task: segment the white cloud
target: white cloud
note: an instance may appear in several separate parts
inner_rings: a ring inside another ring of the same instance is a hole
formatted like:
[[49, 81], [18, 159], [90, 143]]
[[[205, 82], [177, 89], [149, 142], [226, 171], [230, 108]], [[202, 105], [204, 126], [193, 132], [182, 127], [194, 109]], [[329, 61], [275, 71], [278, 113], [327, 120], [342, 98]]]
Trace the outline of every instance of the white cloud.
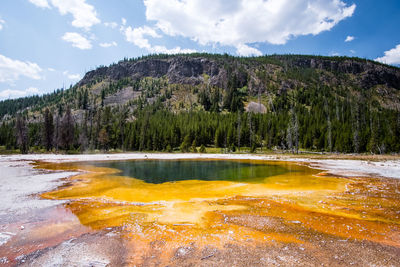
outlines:
[[55, 69], [51, 68], [46, 69], [51, 72], [55, 72]]
[[39, 90], [37, 88], [31, 87], [24, 90], [17, 90], [7, 89], [0, 92], [0, 99], [4, 100], [5, 99], [17, 98], [26, 96], [39, 94]]
[[0, 54], [0, 82], [13, 82], [19, 79], [20, 76], [24, 76], [33, 79], [38, 80], [42, 78], [40, 74], [42, 70], [37, 64], [27, 61], [25, 62], [17, 60], [14, 60]]
[[161, 38], [161, 35], [157, 34], [155, 30], [147, 26], [143, 26], [145, 27], [140, 27], [136, 28], [128, 27], [125, 30], [125, 36], [127, 41], [130, 42], [143, 49], [151, 49], [151, 46], [148, 39], [145, 38], [145, 36], [149, 36], [155, 38]]
[[0, 92], [0, 99], [16, 98], [25, 96], [26, 94], [26, 92], [22, 90], [15, 90], [7, 89]]
[[385, 55], [382, 57], [377, 58], [374, 60], [387, 64], [400, 64], [400, 45], [399, 43], [396, 47], [390, 50], [384, 52]]
[[74, 19], [72, 22], [73, 27], [82, 28], [89, 30], [92, 26], [101, 22], [98, 17], [97, 13], [92, 5], [86, 3], [86, 0], [28, 0], [37, 6], [44, 8], [51, 8], [50, 4], [51, 2], [52, 7], [56, 7], [59, 11], [61, 15], [71, 14]]
[[30, 87], [24, 91], [26, 92], [26, 93], [30, 95], [34, 94], [38, 94], [39, 93], [39, 89], [38, 89], [34, 87]]
[[237, 54], [241, 56], [258, 56], [262, 55], [261, 51], [260, 51], [257, 49], [244, 44], [241, 44], [237, 45]]
[[127, 41], [132, 43], [142, 49], [145, 49], [151, 53], [173, 54], [180, 53], [191, 53], [196, 52], [196, 50], [188, 49], [183, 49], [179, 47], [180, 46], [170, 49], [166, 48], [165, 46], [155, 45], [156, 46], [151, 45], [149, 41], [145, 36], [148, 36], [154, 38], [159, 38], [163, 37], [154, 30], [154, 29], [147, 26], [135, 28], [129, 27], [121, 29], [125, 35]]
[[83, 50], [91, 49], [92, 47], [92, 45], [90, 41], [86, 38], [80, 34], [75, 32], [66, 32], [62, 37], [62, 38], [64, 41], [72, 43], [72, 46]]
[[354, 40], [356, 38], [353, 36], [347, 36], [345, 40], [345, 42], [350, 42]]
[[121, 22], [123, 26], [125, 26], [127, 22], [127, 20], [125, 18], [121, 18]]
[[115, 22], [106, 22], [103, 24], [107, 27], [111, 27], [110, 28], [114, 29], [119, 25]]
[[354, 50], [350, 50], [351, 53], [354, 54], [357, 52]]
[[196, 52], [196, 50], [190, 49], [182, 49], [182, 48], [178, 46], [171, 49], [169, 49], [164, 46], [160, 46], [156, 45], [157, 46], [154, 46], [149, 49], [149, 52], [159, 54], [183, 54], [192, 53]]
[[47, 0], [30, 0], [28, 1], [35, 5], [42, 8], [50, 8], [49, 4]]
[[4, 23], [5, 25], [5, 21], [2, 19], [0, 19], [0, 30], [4, 29], [3, 28]]
[[236, 47], [238, 53], [245, 52], [252, 54], [260, 54], [247, 45], [259, 42], [265, 42], [273, 44], [284, 44], [293, 37], [305, 35], [315, 35], [331, 29], [337, 24], [354, 13], [356, 5], [348, 5], [340, 0], [255, 0], [251, 1], [241, 0], [194, 0], [190, 1], [170, 0], [143, 0], [146, 7], [146, 17], [148, 21], [154, 21], [159, 29], [166, 35], [188, 37], [202, 45], [213, 44], [227, 45]]
[[65, 76], [69, 79], [72, 80], [77, 80], [81, 79], [81, 78], [80, 74], [70, 74], [69, 71], [64, 71], [63, 74]]
[[96, 24], [100, 23], [100, 19], [98, 19], [97, 14], [93, 6], [86, 3], [86, 0], [71, 0], [67, 1], [63, 0], [51, 0], [51, 2], [54, 6], [58, 8], [59, 12], [63, 15], [70, 13], [74, 18], [71, 24], [75, 27], [88, 29], [92, 26]]
[[70, 74], [66, 76], [71, 80], [77, 80], [81, 79], [81, 78], [80, 74]]
[[105, 48], [114, 47], [112, 46], [116, 47], [117, 45], [118, 44], [114, 41], [110, 43], [100, 43], [99, 45], [104, 48]]

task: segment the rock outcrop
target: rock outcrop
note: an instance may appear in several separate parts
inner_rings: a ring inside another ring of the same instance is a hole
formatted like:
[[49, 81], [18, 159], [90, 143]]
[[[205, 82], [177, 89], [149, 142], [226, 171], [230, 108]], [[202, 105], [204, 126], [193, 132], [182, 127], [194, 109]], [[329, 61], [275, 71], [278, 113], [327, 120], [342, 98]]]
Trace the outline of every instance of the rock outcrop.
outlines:
[[287, 60], [289, 61], [289, 65], [296, 67], [318, 69], [336, 73], [349, 74], [357, 75], [357, 79], [358, 85], [362, 88], [370, 88], [377, 85], [385, 85], [389, 87], [395, 88], [400, 90], [400, 72], [399, 68], [389, 66], [371, 61], [358, 59], [342, 58], [334, 59], [336, 58], [317, 57], [313, 58], [309, 56], [293, 56], [288, 60], [288, 57], [282, 56], [283, 57], [277, 56], [277, 58], [283, 61]]
[[204, 75], [208, 75], [210, 77], [209, 84], [216, 86], [224, 87], [226, 78], [226, 71], [218, 62], [203, 58], [196, 58], [177, 57], [169, 59], [145, 59], [134, 62], [126, 61], [106, 67], [102, 67], [87, 73], [83, 79], [78, 84], [78, 86], [85, 85], [98, 78], [105, 78], [113, 80], [129, 77], [135, 80], [145, 77], [159, 77], [166, 76], [170, 83], [188, 84], [195, 85], [204, 82]]
[[[144, 77], [167, 77], [170, 83], [196, 85], [207, 81], [210, 85], [222, 88], [227, 88], [228, 82], [230, 75], [235, 74], [239, 86], [249, 85], [249, 92], [254, 93], [258, 91], [257, 84], [263, 84], [258, 79], [257, 73], [260, 67], [270, 76], [278, 69], [283, 75], [283, 79], [275, 81], [281, 89], [282, 92], [290, 89], [290, 85], [299, 85], [298, 81], [285, 79], [285, 72], [295, 69], [309, 69], [320, 70], [326, 73], [330, 73], [332, 77], [338, 77], [338, 75], [342, 75], [341, 80], [346, 82], [351, 78], [352, 84], [362, 89], [368, 89], [373, 87], [379, 85], [400, 90], [400, 69], [398, 68], [380, 64], [376, 62], [353, 58], [338, 58], [303, 56], [270, 56], [277, 64], [249, 59], [244, 63], [238, 59], [221, 56], [210, 57], [194, 56], [189, 55], [185, 56], [180, 55], [163, 58], [150, 57], [138, 60], [126, 61], [122, 61], [107, 67], [101, 67], [95, 70], [88, 72], [85, 76], [77, 85], [80, 86], [104, 79], [116, 81], [122, 78], [140, 79]], [[338, 79], [334, 78], [336, 86]], [[325, 80], [329, 83], [329, 79]]]

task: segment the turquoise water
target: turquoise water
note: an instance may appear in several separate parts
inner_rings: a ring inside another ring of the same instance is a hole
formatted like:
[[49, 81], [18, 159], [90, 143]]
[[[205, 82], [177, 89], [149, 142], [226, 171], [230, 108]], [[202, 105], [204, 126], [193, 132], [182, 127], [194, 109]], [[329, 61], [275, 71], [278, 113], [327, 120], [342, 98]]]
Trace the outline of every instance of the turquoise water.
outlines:
[[158, 184], [168, 182], [187, 180], [195, 180], [216, 181], [221, 180], [239, 182], [255, 182], [260, 181], [268, 177], [283, 174], [290, 171], [282, 166], [265, 164], [259, 164], [235, 161], [207, 160], [208, 161], [185, 160], [137, 160], [135, 161], [122, 161], [100, 162], [89, 163], [94, 166], [113, 168], [121, 171], [116, 175], [121, 175], [131, 177], [142, 180], [148, 183]]

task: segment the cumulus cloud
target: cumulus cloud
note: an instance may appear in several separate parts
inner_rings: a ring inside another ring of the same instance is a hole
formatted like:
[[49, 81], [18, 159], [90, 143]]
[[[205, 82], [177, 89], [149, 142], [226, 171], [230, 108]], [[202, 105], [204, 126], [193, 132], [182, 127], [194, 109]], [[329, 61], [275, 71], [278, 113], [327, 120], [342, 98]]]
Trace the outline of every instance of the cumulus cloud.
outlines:
[[42, 8], [50, 8], [50, 6], [47, 0], [30, 0], [28, 1], [35, 5]]
[[63, 74], [65, 76], [69, 79], [72, 80], [77, 80], [81, 79], [81, 75], [79, 74], [72, 74], [68, 72], [70, 71], [64, 71]]
[[384, 56], [383, 57], [379, 57], [375, 59], [376, 61], [387, 64], [392, 64], [396, 65], [400, 64], [400, 45], [399, 43], [396, 47], [390, 50], [384, 52]]
[[191, 53], [196, 52], [196, 50], [188, 49], [183, 49], [179, 46], [171, 49], [169, 49], [164, 46], [156, 45], [152, 45], [146, 37], [146, 36], [154, 38], [161, 38], [162, 36], [156, 32], [156, 30], [150, 27], [146, 26], [141, 27], [133, 28], [129, 26], [129, 27], [121, 29], [124, 34], [127, 41], [132, 43], [142, 49], [146, 49], [148, 52], [153, 53], [174, 54], [179, 53]]
[[111, 27], [110, 28], [114, 29], [119, 25], [115, 22], [106, 22], [103, 24], [107, 27]]
[[117, 44], [114, 40], [113, 42], [107, 43], [100, 43], [99, 45], [104, 48], [115, 47], [117, 46]]
[[5, 25], [5, 21], [4, 20], [0, 18], [0, 30], [4, 29], [3, 28], [4, 23]]
[[194, 0], [190, 1], [170, 0], [144, 0], [147, 21], [155, 21], [157, 27], [166, 35], [188, 37], [202, 45], [213, 44], [227, 45], [236, 47], [239, 54], [259, 54], [258, 50], [247, 45], [259, 42], [266, 42], [272, 44], [284, 44], [293, 37], [305, 35], [315, 35], [331, 29], [337, 24], [354, 13], [356, 5], [348, 5], [340, 0], [255, 0], [251, 1], [241, 0]]
[[22, 62], [24, 61], [15, 60], [7, 57], [0, 54], [0, 82], [13, 82], [19, 79], [20, 76], [24, 76], [33, 79], [38, 80], [42, 78], [40, 74], [42, 70], [37, 64], [28, 61]]
[[62, 37], [62, 38], [64, 41], [72, 43], [72, 46], [83, 50], [91, 49], [92, 47], [90, 40], [89, 40], [80, 34], [75, 32], [66, 32]]
[[356, 38], [353, 36], [347, 36], [345, 40], [345, 42], [350, 42], [354, 40]]
[[184, 49], [178, 46], [171, 49], [169, 49], [164, 46], [155, 45], [157, 46], [153, 46], [150, 50], [149, 48], [149, 52], [159, 54], [183, 54], [192, 53], [196, 52], [196, 50], [190, 49]]
[[145, 38], [145, 36], [149, 36], [155, 38], [161, 38], [161, 35], [157, 34], [155, 30], [147, 26], [135, 28], [133, 28], [129, 26], [125, 30], [125, 36], [127, 41], [130, 42], [143, 49], [151, 49], [151, 46], [148, 39]]
[[34, 87], [30, 87], [25, 90], [17, 90], [7, 89], [0, 92], [0, 98], [1, 100], [15, 98], [22, 97], [39, 94], [39, 90], [38, 89]]
[[81, 79], [81, 78], [80, 74], [70, 74], [66, 76], [71, 80], [77, 80]]
[[237, 45], [237, 53], [242, 56], [258, 56], [262, 55], [261, 51], [260, 51], [257, 49], [244, 44], [241, 44]]
[[38, 89], [34, 87], [30, 87], [24, 91], [26, 92], [26, 93], [30, 95], [34, 94], [38, 94], [39, 93], [39, 89]]
[[67, 0], [69, 1], [63, 0], [28, 0], [33, 4], [39, 7], [45, 8], [49, 8], [54, 7], [58, 9], [61, 15], [71, 14], [73, 17], [72, 26], [79, 28], [83, 28], [89, 30], [92, 26], [101, 22], [98, 16], [96, 11], [92, 5], [86, 3], [86, 0]]

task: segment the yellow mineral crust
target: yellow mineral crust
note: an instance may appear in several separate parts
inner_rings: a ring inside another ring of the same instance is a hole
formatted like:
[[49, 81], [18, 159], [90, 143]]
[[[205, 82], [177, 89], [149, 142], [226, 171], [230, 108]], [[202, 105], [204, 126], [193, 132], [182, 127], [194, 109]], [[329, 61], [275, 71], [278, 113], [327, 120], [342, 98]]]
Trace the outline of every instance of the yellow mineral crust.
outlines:
[[[126, 238], [144, 251], [155, 241], [167, 242], [171, 251], [185, 244], [224, 246], [225, 243], [246, 242], [252, 245], [269, 242], [303, 243], [311, 247], [305, 240], [307, 236], [319, 234], [359, 240], [365, 240], [400, 247], [400, 220], [395, 210], [400, 210], [399, 194], [393, 194], [388, 197], [377, 195], [366, 201], [365, 194], [370, 194], [371, 185], [378, 187], [384, 183], [379, 179], [332, 177], [325, 175], [318, 175], [319, 171], [293, 163], [279, 162], [251, 161], [260, 164], [276, 164], [291, 170], [291, 172], [267, 178], [257, 183], [191, 180], [152, 184], [137, 179], [116, 175], [118, 170], [79, 164], [59, 164], [39, 163], [38, 168], [62, 170], [78, 170], [84, 173], [70, 178], [70, 184], [55, 191], [42, 194], [44, 198], [52, 199], [71, 200], [64, 206], [78, 217], [81, 224], [95, 230], [99, 230], [111, 227], [119, 227], [124, 233]], [[399, 190], [398, 183], [385, 182], [384, 186], [392, 192]], [[384, 203], [378, 206], [377, 202]]]

